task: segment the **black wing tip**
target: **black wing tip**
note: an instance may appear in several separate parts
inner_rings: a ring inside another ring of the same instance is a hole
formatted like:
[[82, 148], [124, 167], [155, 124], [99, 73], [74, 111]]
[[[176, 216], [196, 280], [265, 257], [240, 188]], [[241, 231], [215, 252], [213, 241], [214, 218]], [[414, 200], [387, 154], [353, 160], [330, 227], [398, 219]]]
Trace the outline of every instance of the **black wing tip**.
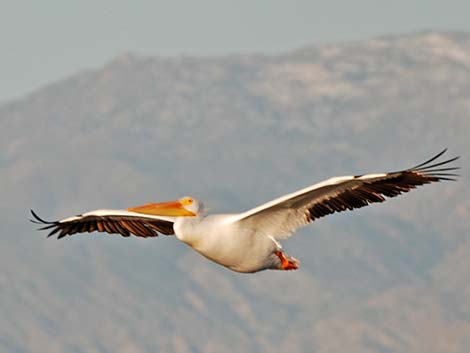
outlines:
[[56, 222], [47, 221], [43, 219], [32, 209], [30, 209], [31, 215], [32, 215], [34, 219], [30, 219], [31, 222], [37, 224], [43, 224], [52, 225], [58, 223]]
[[[432, 179], [434, 179], [430, 181], [457, 181], [457, 179], [460, 175], [451, 172], [461, 169], [461, 167], [452, 165], [448, 166], [449, 164], [458, 160], [462, 157], [461, 156], [457, 156], [442, 161], [438, 161], [438, 157], [439, 158], [449, 149], [445, 148], [436, 155], [430, 159], [414, 167], [407, 170], [409, 172], [417, 173]], [[445, 166], [444, 168], [440, 168], [441, 166]]]
[[417, 169], [421, 167], [423, 167], [442, 156], [442, 155], [449, 149], [445, 148], [437, 154], [431, 158], [422, 163], [419, 164], [409, 169], [413, 170]]
[[[446, 148], [428, 160], [411, 168], [407, 169], [410, 171], [413, 171], [425, 173], [429, 175], [434, 173], [439, 174], [440, 172], [444, 172], [462, 169], [458, 166], [453, 166], [445, 168], [440, 168], [436, 169], [436, 167], [447, 165], [451, 163], [460, 159], [462, 157], [460, 155], [441, 161], [436, 161], [440, 157], [449, 149]], [[437, 162], [432, 164], [435, 161]]]
[[32, 215], [34, 219], [30, 219], [30, 222], [40, 225], [46, 225], [37, 229], [37, 230], [41, 231], [44, 230], [48, 230], [53, 229], [48, 233], [47, 238], [48, 238], [55, 234], [59, 229], [58, 224], [60, 222], [54, 221], [47, 221], [43, 219], [32, 209], [30, 209], [31, 215]]

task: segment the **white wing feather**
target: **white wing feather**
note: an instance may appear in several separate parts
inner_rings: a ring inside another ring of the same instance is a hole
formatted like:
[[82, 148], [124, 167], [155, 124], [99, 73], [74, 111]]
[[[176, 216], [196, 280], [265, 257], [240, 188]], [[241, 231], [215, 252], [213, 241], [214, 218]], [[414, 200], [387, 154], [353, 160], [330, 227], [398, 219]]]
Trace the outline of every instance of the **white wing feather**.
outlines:
[[80, 220], [90, 216], [119, 218], [120, 217], [134, 217], [138, 219], [161, 220], [170, 222], [174, 222], [175, 217], [170, 217], [155, 215], [146, 214], [129, 211], [125, 210], [115, 209], [98, 209], [81, 214], [81, 215], [69, 217], [58, 221], [59, 223], [63, 223]]
[[294, 233], [296, 229], [309, 223], [310, 221], [306, 212], [313, 204], [318, 203], [325, 199], [330, 198], [349, 188], [362, 184], [364, 180], [372, 180], [385, 177], [387, 174], [371, 174], [356, 178], [353, 176], [348, 176], [334, 177], [292, 193], [285, 195], [240, 214], [233, 217], [230, 222], [239, 222], [239, 226], [252, 228], [256, 228], [256, 231], [267, 236], [272, 236], [277, 239], [285, 239], [289, 237]]

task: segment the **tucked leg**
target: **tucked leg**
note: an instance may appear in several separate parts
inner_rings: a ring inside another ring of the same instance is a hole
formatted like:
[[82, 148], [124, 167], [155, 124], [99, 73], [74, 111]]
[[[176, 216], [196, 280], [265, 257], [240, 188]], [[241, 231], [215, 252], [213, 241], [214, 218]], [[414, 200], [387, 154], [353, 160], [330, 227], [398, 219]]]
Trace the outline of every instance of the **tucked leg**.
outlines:
[[298, 267], [299, 261], [296, 259], [287, 255], [281, 250], [277, 250], [275, 253], [279, 258], [281, 261], [281, 265], [280, 269], [285, 270], [294, 270], [298, 269]]

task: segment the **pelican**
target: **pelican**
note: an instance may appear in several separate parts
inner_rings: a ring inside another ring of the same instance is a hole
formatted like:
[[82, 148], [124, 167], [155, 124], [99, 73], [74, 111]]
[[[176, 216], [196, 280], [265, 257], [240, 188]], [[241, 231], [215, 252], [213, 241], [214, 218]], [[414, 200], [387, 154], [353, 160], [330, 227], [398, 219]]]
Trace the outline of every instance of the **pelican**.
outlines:
[[269, 269], [280, 270], [297, 270], [299, 263], [297, 259], [288, 255], [283, 249], [279, 241], [289, 238], [298, 228], [330, 214], [363, 207], [373, 203], [383, 202], [387, 198], [394, 197], [422, 185], [447, 180], [455, 180], [458, 175], [450, 172], [460, 168], [448, 164], [460, 157], [437, 161], [446, 152], [446, 148], [434, 157], [414, 167], [396, 172], [334, 177], [278, 198], [242, 213], [230, 214], [206, 215], [202, 202], [192, 197], [183, 197], [175, 201], [156, 203], [150, 203], [125, 210], [100, 209], [52, 222], [45, 221], [32, 210], [32, 222], [43, 225], [39, 230], [49, 230], [48, 237], [56, 234], [58, 239], [79, 233], [102, 232], [119, 234], [125, 237], [132, 235], [140, 237], [156, 237], [160, 234], [175, 235], [178, 240], [186, 244], [208, 259], [236, 272], [251, 273]]

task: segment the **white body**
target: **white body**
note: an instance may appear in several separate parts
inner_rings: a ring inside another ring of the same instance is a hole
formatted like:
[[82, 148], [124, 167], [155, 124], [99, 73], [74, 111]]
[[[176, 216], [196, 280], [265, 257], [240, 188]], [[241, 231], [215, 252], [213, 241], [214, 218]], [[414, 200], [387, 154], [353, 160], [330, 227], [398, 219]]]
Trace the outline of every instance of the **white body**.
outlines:
[[267, 269], [279, 269], [281, 262], [275, 252], [281, 249], [280, 245], [274, 238], [257, 233], [255, 229], [243, 228], [242, 224], [230, 222], [234, 215], [208, 215], [210, 216], [187, 217], [180, 217], [175, 221], [174, 226], [175, 236], [180, 240], [207, 258], [234, 271], [241, 272], [254, 272]]

